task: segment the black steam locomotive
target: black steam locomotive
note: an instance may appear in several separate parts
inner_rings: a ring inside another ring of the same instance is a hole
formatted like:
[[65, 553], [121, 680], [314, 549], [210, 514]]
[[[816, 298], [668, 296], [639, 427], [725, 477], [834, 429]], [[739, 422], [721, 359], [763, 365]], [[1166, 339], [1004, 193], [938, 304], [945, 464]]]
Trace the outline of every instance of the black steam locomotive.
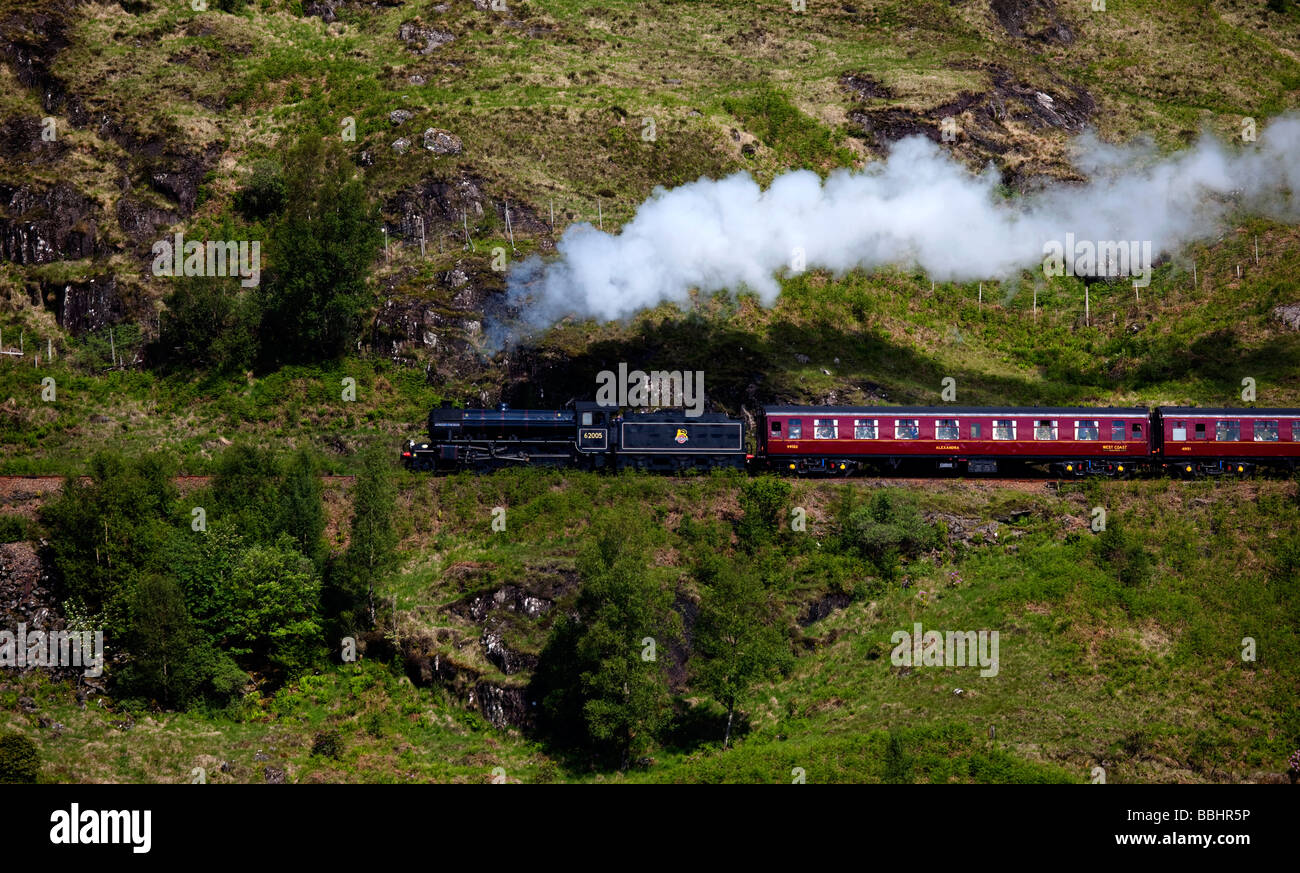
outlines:
[[430, 412], [427, 442], [406, 441], [401, 452], [404, 465], [413, 470], [486, 472], [516, 465], [672, 472], [726, 468], [766, 470], [793, 475], [836, 476], [898, 471], [994, 474], [1041, 469], [1068, 477], [1099, 474], [1113, 476], [1166, 472], [1185, 477], [1275, 471], [1289, 474], [1300, 468], [1300, 409], [1159, 407], [1155, 409], [1092, 407], [896, 407], [767, 406], [759, 417], [755, 454], [747, 455], [744, 423], [721, 414], [688, 415], [680, 409], [619, 414], [616, 408], [581, 401], [571, 410], [456, 409], [446, 405]]
[[457, 409], [445, 404], [429, 413], [427, 442], [408, 441], [402, 446], [401, 459], [408, 469], [430, 471], [467, 470], [485, 472], [516, 466], [542, 466], [586, 469], [637, 470], [671, 472], [746, 467], [744, 423], [718, 413], [689, 417], [680, 409], [616, 414], [616, 410], [590, 402], [577, 402], [572, 410], [511, 409], [503, 403], [495, 409]]

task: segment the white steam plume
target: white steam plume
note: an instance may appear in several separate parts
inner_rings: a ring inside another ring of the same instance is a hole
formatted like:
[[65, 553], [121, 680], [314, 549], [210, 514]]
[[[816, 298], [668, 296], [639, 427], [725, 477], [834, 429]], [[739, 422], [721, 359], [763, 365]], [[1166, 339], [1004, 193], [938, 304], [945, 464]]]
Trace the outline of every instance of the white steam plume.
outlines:
[[917, 266], [939, 282], [1005, 278], [1043, 263], [1045, 243], [1072, 233], [1081, 240], [1150, 241], [1154, 253], [1173, 253], [1185, 244], [1217, 233], [1230, 209], [1240, 209], [1286, 221], [1300, 217], [1300, 116], [1275, 119], [1254, 143], [1228, 148], [1209, 135], [1187, 150], [1163, 157], [1148, 143], [1115, 148], [1088, 134], [1075, 141], [1076, 166], [1090, 177], [1083, 185], [1062, 185], [1012, 201], [999, 196], [994, 168], [974, 176], [925, 137], [898, 141], [888, 158], [859, 172], [838, 171], [824, 181], [810, 171], [795, 171], [777, 178], [765, 192], [744, 172], [719, 180], [702, 179], [672, 190], [657, 189], [616, 236], [583, 223], [569, 227], [558, 244], [558, 257], [548, 262], [534, 256], [513, 269], [508, 279], [509, 300], [529, 329], [547, 325], [567, 315], [616, 321], [663, 302], [685, 303], [692, 287], [708, 293], [748, 288], [769, 307], [780, 293], [776, 274], [790, 268], [794, 250], [802, 247], [808, 268], [841, 272], [884, 265]]

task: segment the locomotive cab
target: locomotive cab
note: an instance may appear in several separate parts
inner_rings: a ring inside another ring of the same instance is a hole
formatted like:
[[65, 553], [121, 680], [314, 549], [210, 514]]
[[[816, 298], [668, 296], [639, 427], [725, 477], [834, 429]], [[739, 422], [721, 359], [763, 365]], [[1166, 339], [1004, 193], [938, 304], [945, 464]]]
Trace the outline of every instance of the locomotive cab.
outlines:
[[612, 410], [588, 401], [575, 402], [575, 409], [577, 421], [576, 446], [578, 453], [585, 455], [602, 455], [602, 457], [592, 458], [596, 466], [603, 466], [603, 455], [609, 448], [609, 417]]

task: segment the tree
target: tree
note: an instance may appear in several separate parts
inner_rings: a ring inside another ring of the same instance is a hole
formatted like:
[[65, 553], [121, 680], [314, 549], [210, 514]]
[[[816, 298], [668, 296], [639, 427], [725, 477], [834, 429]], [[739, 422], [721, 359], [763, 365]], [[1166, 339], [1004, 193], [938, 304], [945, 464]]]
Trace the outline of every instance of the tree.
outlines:
[[89, 483], [68, 476], [58, 497], [43, 506], [41, 516], [49, 532], [53, 560], [69, 599], [91, 614], [104, 615], [106, 633], [122, 632], [128, 610], [127, 599], [139, 578], [148, 571], [161, 570], [165, 544], [179, 521], [173, 515], [176, 494], [168, 464], [158, 454], [128, 461], [114, 452], [100, 452], [89, 460]]
[[[544, 708], [550, 730], [561, 736], [582, 737], [584, 746], [606, 750], [626, 768], [634, 755], [659, 733], [670, 717], [668, 676], [659, 655], [678, 635], [678, 617], [671, 609], [672, 593], [646, 573], [646, 545], [624, 518], [604, 520], [579, 555], [577, 565], [583, 586], [576, 605], [576, 620], [564, 616], [557, 622], [542, 658], [547, 666], [541, 678]], [[654, 642], [652, 656], [645, 641], [648, 636]]]
[[282, 530], [280, 509], [281, 495], [280, 466], [272, 450], [241, 442], [225, 450], [218, 461], [216, 472], [211, 485], [212, 504], [210, 516], [231, 521], [243, 537], [251, 543], [273, 543]]
[[259, 314], [257, 298], [242, 289], [230, 278], [192, 277], [178, 279], [176, 288], [165, 300], [167, 311], [160, 319], [160, 336], [156, 347], [156, 358], [165, 364], [188, 368], [199, 367], [222, 373], [246, 369], [253, 361], [257, 353]]
[[365, 279], [380, 245], [379, 213], [367, 203], [362, 182], [340, 144], [314, 134], [301, 140], [286, 157], [285, 211], [272, 225], [268, 247], [269, 263], [262, 284], [262, 357], [268, 363], [304, 363], [336, 359], [351, 345], [360, 331], [361, 317], [371, 300]]
[[166, 705], [184, 704], [191, 690], [185, 686], [184, 663], [196, 642], [182, 591], [173, 580], [160, 576], [149, 576], [142, 580], [131, 595], [127, 645], [132, 654], [131, 679], [125, 683], [128, 687], [159, 699]]
[[168, 707], [183, 708], [203, 696], [223, 702], [238, 691], [249, 677], [224, 653], [217, 651], [192, 622], [181, 587], [170, 577], [152, 575], [142, 579], [133, 592], [126, 641], [131, 658], [121, 671], [118, 683], [125, 693], [157, 700]]
[[230, 577], [223, 584], [218, 596], [222, 623], [221, 637], [232, 653], [264, 661], [288, 674], [300, 672], [314, 660], [321, 636], [318, 609], [320, 585], [311, 562], [298, 552], [291, 537], [283, 535], [273, 546], [255, 546], [245, 551]]
[[737, 536], [743, 548], [751, 552], [770, 541], [781, 526], [783, 511], [791, 492], [790, 484], [771, 476], [763, 476], [745, 481], [742, 486], [739, 501], [743, 513], [737, 525]]
[[758, 574], [747, 568], [737, 568], [717, 553], [706, 553], [696, 564], [695, 577], [701, 587], [700, 609], [694, 630], [694, 673], [699, 686], [727, 710], [724, 748], [729, 746], [736, 703], [756, 682], [773, 677], [789, 667], [793, 660], [785, 635], [776, 623], [776, 613]]
[[270, 218], [279, 212], [284, 207], [286, 199], [286, 183], [281, 166], [273, 160], [261, 159], [253, 163], [248, 180], [235, 197], [236, 207], [247, 219], [255, 221]]
[[323, 535], [326, 523], [322, 498], [322, 490], [318, 470], [311, 452], [303, 446], [285, 462], [281, 492], [281, 510], [280, 529], [295, 539], [301, 552], [319, 566], [323, 553]]
[[365, 591], [364, 601], [370, 626], [375, 624], [374, 588], [376, 582], [395, 566], [397, 537], [393, 525], [393, 508], [395, 500], [395, 489], [391, 479], [392, 461], [380, 445], [366, 449], [362, 457], [362, 468], [355, 480], [349, 548], [341, 567], [342, 585], [352, 602], [356, 603], [361, 591]]

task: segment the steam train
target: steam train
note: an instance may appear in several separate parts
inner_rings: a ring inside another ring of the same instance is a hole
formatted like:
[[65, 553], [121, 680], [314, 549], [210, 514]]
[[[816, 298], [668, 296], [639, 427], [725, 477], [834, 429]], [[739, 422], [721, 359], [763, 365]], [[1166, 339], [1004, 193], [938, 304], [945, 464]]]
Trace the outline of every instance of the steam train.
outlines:
[[1293, 472], [1300, 461], [1300, 409], [1160, 407], [1154, 409], [1070, 407], [766, 406], [760, 414], [752, 452], [747, 445], [745, 422], [719, 414], [686, 415], [681, 409], [626, 412], [587, 401], [564, 410], [511, 409], [503, 404], [495, 409], [434, 408], [428, 418], [428, 442], [409, 440], [402, 446], [402, 463], [411, 470], [487, 472], [513, 466], [545, 466], [593, 470], [700, 471], [729, 468], [804, 476], [843, 476], [892, 473], [1001, 475], [1046, 472], [1062, 477], [1127, 476], [1165, 472], [1183, 476], [1252, 474], [1258, 471]]

